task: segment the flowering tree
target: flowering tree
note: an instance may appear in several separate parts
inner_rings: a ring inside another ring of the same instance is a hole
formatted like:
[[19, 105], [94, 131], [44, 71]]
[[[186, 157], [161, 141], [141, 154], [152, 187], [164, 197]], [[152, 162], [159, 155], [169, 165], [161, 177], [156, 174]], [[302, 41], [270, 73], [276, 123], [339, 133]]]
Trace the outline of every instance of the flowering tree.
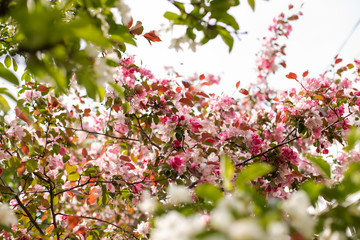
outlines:
[[[110, 53], [100, 57], [96, 51], [77, 49], [77, 54], [88, 54], [94, 67], [103, 66], [97, 74], [108, 81], [102, 102], [97, 102], [87, 98], [82, 86], [90, 91], [81, 75], [82, 63], [77, 71], [68, 69], [72, 74], [64, 78], [71, 86], [66, 95], [40, 81], [35, 73], [38, 67], [51, 76], [50, 70], [63, 69], [57, 60], [66, 61], [60, 53], [59, 59], [43, 49], [43, 64], [24, 72], [24, 84], [20, 87], [15, 114], [4, 114], [0, 123], [0, 203], [0, 238], [21, 239], [299, 239], [359, 239], [360, 207], [355, 195], [360, 189], [360, 173], [359, 154], [355, 147], [360, 134], [356, 128], [359, 115], [360, 93], [353, 85], [359, 80], [360, 61], [345, 65], [336, 56], [330, 72], [317, 77], [309, 77], [307, 70], [300, 75], [291, 72], [285, 77], [299, 85], [298, 89], [279, 91], [269, 88], [266, 78], [280, 67], [285, 67], [285, 46], [280, 42], [291, 33], [290, 21], [298, 19], [301, 13], [290, 5], [288, 15], [280, 14], [269, 28], [271, 36], [264, 39], [263, 50], [258, 53], [257, 69], [258, 73], [257, 84], [244, 89], [239, 81], [236, 86], [242, 97], [237, 99], [224, 95], [217, 96], [204, 91], [203, 87], [220, 83], [218, 78], [208, 73], [189, 78], [158, 79], [149, 70], [135, 64], [135, 57]], [[180, 12], [194, 21], [199, 20], [199, 27], [189, 20], [186, 24], [193, 26], [199, 31], [206, 26], [202, 15], [195, 19], [196, 12], [187, 13], [175, 0]], [[125, 25], [124, 36], [133, 36], [142, 31], [139, 24], [133, 25], [130, 20]], [[216, 11], [222, 2], [214, 0], [208, 4], [200, 0], [198, 4], [208, 7], [207, 11]], [[215, 15], [215, 19], [228, 19], [220, 22], [234, 26], [227, 15]], [[167, 12], [166, 16], [176, 24], [182, 24], [173, 14]], [[77, 38], [93, 41], [93, 36], [83, 34]], [[216, 31], [229, 43], [223, 36], [221, 23]], [[157, 37], [154, 32], [147, 37], [153, 42]], [[2, 76], [12, 76], [4, 66]], [[78, 11], [88, 10], [86, 5], [80, 5]], [[45, 70], [46, 60], [54, 64]], [[42, 5], [36, 5], [33, 9], [41, 9]]]

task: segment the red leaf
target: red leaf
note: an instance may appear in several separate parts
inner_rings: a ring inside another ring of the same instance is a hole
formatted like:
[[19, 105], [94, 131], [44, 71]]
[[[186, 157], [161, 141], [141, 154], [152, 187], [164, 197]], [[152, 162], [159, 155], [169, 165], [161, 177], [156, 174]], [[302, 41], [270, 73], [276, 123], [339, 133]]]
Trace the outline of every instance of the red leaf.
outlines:
[[142, 34], [142, 33], [144, 29], [142, 25], [142, 22], [138, 21], [137, 22], [130, 30], [130, 33], [134, 35], [138, 35]]
[[84, 110], [84, 116], [90, 116], [90, 114], [91, 110], [88, 108]]
[[120, 109], [119, 106], [115, 105], [114, 104], [113, 109], [117, 112], [119, 112]]
[[200, 80], [204, 80], [205, 79], [205, 75], [203, 74], [202, 73], [199, 77]]
[[193, 100], [193, 98], [194, 98], [192, 94], [188, 92], [185, 93], [186, 98], [191, 99], [189, 100]]
[[[287, 66], [285, 61], [283, 61], [280, 63], [281, 67], [282, 65], [285, 69], [286, 67]], [[285, 56], [285, 53], [284, 54]]]
[[68, 228], [72, 230], [74, 228], [80, 223], [80, 217], [78, 216], [68, 216]]
[[287, 75], [285, 76], [289, 79], [297, 79], [297, 75], [294, 73], [291, 72]]
[[249, 94], [248, 90], [244, 89], [240, 89], [239, 92], [245, 95], [248, 95]]
[[289, 10], [293, 8], [294, 7], [291, 3], [289, 6]]
[[236, 84], [236, 88], [239, 88], [240, 84], [240, 82], [239, 80]]
[[335, 60], [335, 64], [337, 64], [343, 61], [341, 60], [343, 59], [338, 58], [340, 59], [337, 59]]
[[281, 122], [281, 117], [280, 119], [281, 113], [280, 111], [276, 116], [276, 118], [275, 122], [277, 123]]
[[128, 23], [127, 27], [130, 28], [132, 26], [133, 22], [133, 18], [131, 17], [130, 21]]
[[88, 153], [85, 147], [84, 149], [83, 147], [82, 151], [82, 155], [85, 159], [88, 155]]
[[272, 99], [274, 100], [272, 101], [278, 101], [280, 100], [276, 97]]
[[190, 99], [186, 98], [182, 98], [178, 101], [181, 103], [188, 106], [193, 107], [194, 105]]
[[126, 162], [130, 162], [131, 161], [129, 157], [124, 155], [122, 155], [121, 154], [120, 159]]
[[40, 92], [44, 92], [48, 91], [49, 88], [43, 85], [39, 85], [38, 88], [38, 89]]
[[99, 191], [98, 189], [94, 187], [94, 188], [91, 189], [88, 196], [87, 195], [87, 200], [86, 200], [88, 205], [91, 205], [95, 203], [96, 202], [99, 195]]
[[183, 81], [182, 82], [185, 88], [189, 88], [191, 85], [189, 82]]
[[152, 31], [151, 31], [148, 33], [144, 34], [144, 36], [149, 42], [151, 45], [151, 42], [160, 42], [161, 40], [156, 34], [154, 30]]
[[23, 153], [27, 156], [29, 155], [29, 149], [27, 145], [26, 146], [24, 142], [21, 142], [21, 149]]
[[298, 15], [295, 14], [291, 16], [287, 19], [290, 20], [295, 20], [299, 19]]
[[75, 234], [81, 235], [79, 234], [83, 235], [83, 236], [85, 240], [86, 235], [86, 231], [87, 231], [85, 227], [81, 226], [83, 227], [78, 228], [80, 229], [76, 231]]
[[307, 76], [309, 72], [307, 71], [305, 71], [302, 75], [304, 79], [306, 76]]
[[241, 123], [239, 127], [240, 127], [241, 130], [249, 130], [251, 127], [246, 123]]
[[159, 89], [160, 87], [161, 86], [157, 85], [157, 83], [152, 83], [151, 87], [153, 91], [155, 91]]
[[15, 109], [16, 116], [25, 122], [29, 125], [30, 125], [30, 122], [28, 116], [17, 107], [19, 106], [16, 106]]
[[197, 92], [197, 96], [198, 95], [208, 98], [210, 97], [205, 93], [203, 92]]
[[54, 228], [54, 225], [50, 225], [49, 227], [45, 229], [45, 233], [47, 233], [47, 234], [51, 233]]
[[25, 169], [25, 164], [27, 163], [23, 162], [21, 164], [17, 169], [17, 176], [19, 176], [19, 177], [24, 173]]

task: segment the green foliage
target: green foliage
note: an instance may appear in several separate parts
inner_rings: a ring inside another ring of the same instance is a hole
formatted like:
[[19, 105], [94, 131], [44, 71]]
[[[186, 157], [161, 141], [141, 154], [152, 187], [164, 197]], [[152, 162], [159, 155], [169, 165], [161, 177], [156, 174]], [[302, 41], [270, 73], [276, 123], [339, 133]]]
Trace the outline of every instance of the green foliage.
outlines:
[[309, 154], [305, 154], [306, 158], [308, 159], [318, 167], [318, 168], [325, 177], [330, 178], [331, 176], [331, 172], [330, 165], [320, 156], [313, 156]]
[[223, 185], [225, 189], [229, 191], [233, 189], [232, 182], [231, 183], [235, 170], [235, 168], [230, 158], [226, 155], [222, 155], [220, 161], [220, 173], [223, 180]]
[[254, 163], [249, 166], [241, 170], [236, 180], [236, 182], [237, 188], [241, 189], [249, 182], [257, 178], [265, 175], [271, 172], [273, 168], [268, 164], [264, 163]]
[[201, 184], [203, 185], [198, 186], [195, 191], [198, 196], [206, 200], [215, 204], [223, 197], [223, 192], [218, 188], [212, 185], [208, 184]]
[[355, 146], [355, 145], [360, 139], [360, 129], [358, 128], [352, 128], [348, 135], [347, 140], [347, 146], [345, 148], [346, 151], [348, 151], [352, 150]]

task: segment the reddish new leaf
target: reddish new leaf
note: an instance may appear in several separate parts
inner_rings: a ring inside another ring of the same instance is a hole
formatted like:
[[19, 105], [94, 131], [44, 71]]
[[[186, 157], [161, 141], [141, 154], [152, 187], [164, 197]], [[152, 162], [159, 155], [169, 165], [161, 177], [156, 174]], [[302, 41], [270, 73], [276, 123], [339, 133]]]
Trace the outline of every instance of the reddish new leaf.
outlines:
[[245, 95], [248, 95], [249, 94], [248, 90], [244, 89], [240, 89], [239, 92]]
[[239, 127], [241, 130], [248, 130], [252, 128], [248, 125], [248, 124], [243, 122], [243, 123], [240, 124]]
[[129, 29], [132, 25], [133, 23], [133, 18], [131, 17], [130, 21], [128, 22], [127, 26]]
[[302, 75], [304, 79], [306, 76], [307, 76], [309, 72], [307, 71], [305, 71]]
[[194, 105], [192, 101], [190, 99], [186, 98], [182, 98], [178, 101], [181, 103], [188, 106], [193, 107]]
[[85, 240], [86, 235], [86, 231], [87, 231], [85, 227], [81, 226], [83, 227], [78, 228], [80, 229], [76, 231], [75, 234], [82, 235], [83, 235], [83, 236]]
[[200, 80], [204, 80], [205, 79], [205, 75], [203, 74], [202, 73], [199, 77]]
[[67, 220], [68, 222], [68, 228], [71, 230], [77, 226], [80, 222], [80, 217], [78, 216], [68, 216]]
[[16, 116], [25, 122], [29, 125], [30, 125], [30, 122], [28, 116], [17, 107], [19, 106], [16, 106], [15, 109]]
[[144, 34], [144, 36], [149, 42], [151, 46], [151, 42], [160, 42], [161, 40], [156, 34], [154, 30], [152, 31], [151, 31], [148, 33]]
[[49, 88], [43, 85], [39, 85], [38, 88], [38, 89], [40, 92], [44, 92], [48, 91]]
[[97, 199], [99, 195], [99, 191], [98, 189], [94, 187], [94, 188], [91, 189], [88, 196], [87, 197], [86, 201], [88, 205], [92, 205], [92, 204], [96, 203]]
[[287, 75], [285, 76], [289, 79], [297, 79], [297, 75], [294, 73], [291, 72]]
[[21, 142], [21, 149], [23, 153], [27, 156], [29, 155], [29, 149], [27, 145], [23, 142]]
[[193, 98], [194, 98], [192, 94], [188, 92], [185, 93], [186, 98], [191, 99], [189, 100], [193, 100]]
[[209, 97], [206, 93], [202, 92], [197, 92], [197, 95], [204, 96], [202, 97], [209, 98]]
[[240, 82], [239, 80], [236, 84], [236, 88], [239, 88], [240, 84]]
[[144, 29], [142, 25], [142, 22], [138, 21], [137, 22], [130, 30], [130, 33], [134, 35], [138, 35], [142, 34], [142, 33]]
[[47, 234], [51, 233], [54, 228], [54, 225], [50, 225], [49, 227], [45, 229], [45, 233], [47, 233]]
[[26, 163], [24, 162], [23, 161], [17, 169], [17, 176], [21, 176], [24, 172], [25, 171], [25, 167]]
[[182, 81], [183, 84], [185, 88], [188, 88], [192, 85], [190, 83], [186, 81]]
[[131, 161], [129, 157], [124, 155], [122, 155], [121, 154], [120, 159], [126, 162], [130, 162]]
[[84, 116], [90, 116], [91, 109], [88, 108], [84, 110]]
[[342, 60], [340, 57], [339, 59], [337, 59], [335, 60], [335, 64], [337, 64], [343, 61]]

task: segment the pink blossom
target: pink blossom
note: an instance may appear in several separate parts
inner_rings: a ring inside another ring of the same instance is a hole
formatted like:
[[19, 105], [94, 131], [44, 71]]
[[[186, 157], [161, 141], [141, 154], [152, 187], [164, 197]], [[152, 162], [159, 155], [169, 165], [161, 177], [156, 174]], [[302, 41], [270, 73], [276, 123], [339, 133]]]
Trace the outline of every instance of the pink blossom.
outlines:
[[317, 139], [320, 138], [321, 134], [321, 128], [318, 128], [313, 131], [313, 136], [312, 134], [313, 138]]
[[220, 142], [224, 142], [228, 137], [228, 133], [226, 132], [222, 132], [218, 134], [218, 139], [219, 137]]
[[59, 154], [63, 156], [66, 154], [67, 150], [66, 148], [62, 147], [59, 149]]
[[176, 146], [176, 148], [181, 147], [181, 142], [176, 139], [172, 142], [172, 144], [175, 148]]
[[170, 160], [169, 164], [177, 171], [183, 163], [184, 162], [179, 156], [175, 156], [172, 160]]
[[199, 131], [200, 128], [202, 128], [202, 124], [201, 126], [199, 119], [193, 118], [190, 119], [191, 130], [193, 133]]

